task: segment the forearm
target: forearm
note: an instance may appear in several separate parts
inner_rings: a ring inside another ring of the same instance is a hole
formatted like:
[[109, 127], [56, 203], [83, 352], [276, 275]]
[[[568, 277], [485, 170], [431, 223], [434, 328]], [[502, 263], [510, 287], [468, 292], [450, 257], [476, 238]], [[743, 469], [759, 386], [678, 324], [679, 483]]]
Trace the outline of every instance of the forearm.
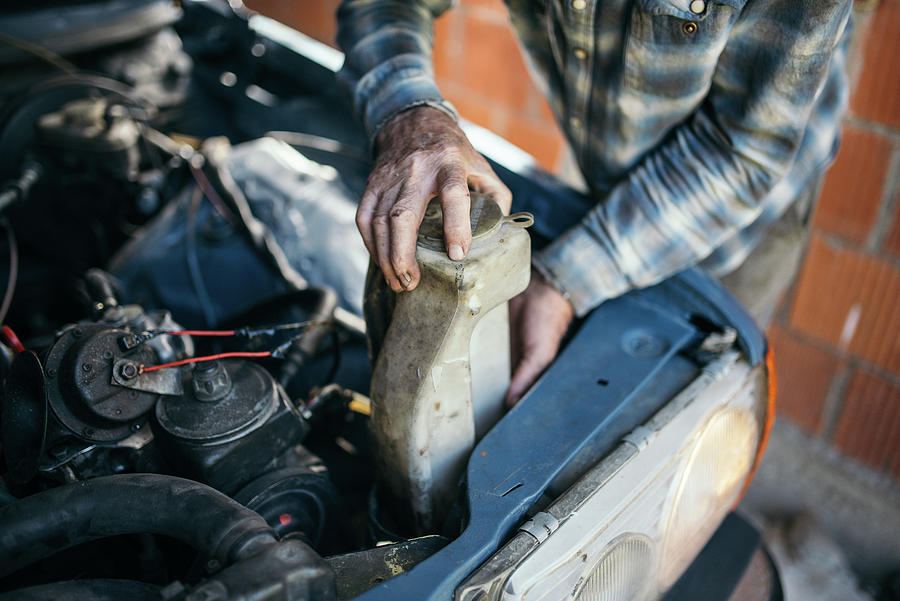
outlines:
[[[831, 59], [843, 32], [849, 10], [849, 2], [833, 2], [816, 6], [773, 0], [758, 3], [738, 24], [722, 54], [708, 96], [700, 108], [643, 158], [582, 221], [535, 258], [536, 267], [568, 297], [580, 315], [602, 302], [634, 288], [651, 285], [707, 257], [715, 248], [765, 213], [780, 209], [778, 195], [769, 193], [780, 182], [803, 175], [799, 171], [822, 170], [821, 161], [812, 169], [810, 156], [794, 157], [802, 140], [806, 154], [830, 155], [830, 147], [819, 153], [806, 137], [815, 137], [817, 124], [810, 128], [814, 108], [820, 108], [823, 83], [836, 75]], [[795, 32], [767, 45], [762, 40], [776, 25]], [[812, 37], [800, 33], [812, 26], [803, 11], [825, 13]], [[833, 109], [835, 123], [841, 110]]]
[[356, 116], [363, 124], [372, 143], [381, 126], [398, 113], [413, 106], [428, 105], [440, 109], [456, 119], [455, 110], [440, 94], [435, 83], [431, 56], [433, 20], [451, 6], [453, 0], [345, 0], [338, 11], [338, 43], [346, 56], [345, 63], [337, 77], [351, 98]]

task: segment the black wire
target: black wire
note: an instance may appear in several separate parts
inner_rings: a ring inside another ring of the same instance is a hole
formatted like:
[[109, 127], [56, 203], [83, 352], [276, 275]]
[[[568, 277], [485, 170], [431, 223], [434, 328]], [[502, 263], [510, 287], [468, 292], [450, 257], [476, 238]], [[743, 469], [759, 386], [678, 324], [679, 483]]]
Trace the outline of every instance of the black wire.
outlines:
[[11, 305], [17, 281], [19, 262], [18, 248], [12, 227], [6, 218], [1, 218], [0, 223], [6, 232], [9, 245], [10, 259], [10, 270], [9, 277], [3, 299], [0, 305], [0, 325], [3, 324], [9, 309]]
[[2, 33], [0, 33], [0, 43], [10, 46], [39, 58], [50, 65], [70, 75], [75, 73], [77, 69], [73, 64], [58, 54], [42, 46]]
[[196, 243], [196, 218], [203, 195], [199, 187], [193, 192], [188, 210], [186, 226], [186, 259], [191, 281], [198, 299], [207, 327], [213, 327], [215, 323], [215, 313], [203, 279], [198, 257]]
[[331, 328], [332, 349], [333, 357], [332, 364], [324, 384], [333, 383], [340, 367], [342, 358], [339, 334], [337, 328]]

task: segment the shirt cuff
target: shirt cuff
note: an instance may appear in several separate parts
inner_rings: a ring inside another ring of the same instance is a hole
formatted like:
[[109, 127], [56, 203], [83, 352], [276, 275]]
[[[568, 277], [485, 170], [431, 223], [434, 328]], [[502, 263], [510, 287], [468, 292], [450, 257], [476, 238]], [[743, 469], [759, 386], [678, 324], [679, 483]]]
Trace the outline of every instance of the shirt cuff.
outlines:
[[413, 54], [406, 54], [393, 57], [365, 74], [356, 86], [354, 97], [354, 105], [361, 117], [372, 149], [378, 130], [394, 116], [408, 109], [418, 106], [430, 106], [446, 113], [454, 120], [458, 120], [458, 114], [454, 106], [442, 97], [435, 83], [430, 63], [419, 55]]
[[590, 234], [582, 224], [572, 228], [559, 238], [532, 258], [532, 265], [540, 275], [564, 295], [572, 305], [576, 315], [582, 317], [606, 300], [619, 296], [633, 287], [616, 266], [597, 238]]

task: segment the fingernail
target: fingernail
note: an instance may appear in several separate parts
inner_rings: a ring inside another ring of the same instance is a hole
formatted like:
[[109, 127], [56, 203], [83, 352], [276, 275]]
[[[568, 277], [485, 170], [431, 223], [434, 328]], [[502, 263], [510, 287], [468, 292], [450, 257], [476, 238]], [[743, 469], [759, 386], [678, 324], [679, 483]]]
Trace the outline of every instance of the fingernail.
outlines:
[[401, 276], [402, 282], [405, 288], [408, 288], [410, 284], [412, 281], [411, 275], [408, 273], [402, 273]]
[[464, 257], [463, 251], [461, 246], [457, 244], [454, 244], [449, 246], [448, 254], [451, 260], [457, 261], [461, 261]]

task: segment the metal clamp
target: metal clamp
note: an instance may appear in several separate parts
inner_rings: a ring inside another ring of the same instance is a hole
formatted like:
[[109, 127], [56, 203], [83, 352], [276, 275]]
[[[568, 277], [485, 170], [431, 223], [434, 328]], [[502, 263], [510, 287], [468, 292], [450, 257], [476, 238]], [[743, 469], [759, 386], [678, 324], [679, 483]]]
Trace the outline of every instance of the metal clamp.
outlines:
[[519, 528], [519, 530], [527, 533], [532, 536], [540, 543], [547, 539], [551, 533], [555, 531], [559, 526], [559, 522], [557, 518], [546, 512], [539, 512]]
[[638, 426], [623, 438], [623, 442], [633, 445], [639, 452], [644, 450], [655, 437], [657, 432], [645, 426]]

